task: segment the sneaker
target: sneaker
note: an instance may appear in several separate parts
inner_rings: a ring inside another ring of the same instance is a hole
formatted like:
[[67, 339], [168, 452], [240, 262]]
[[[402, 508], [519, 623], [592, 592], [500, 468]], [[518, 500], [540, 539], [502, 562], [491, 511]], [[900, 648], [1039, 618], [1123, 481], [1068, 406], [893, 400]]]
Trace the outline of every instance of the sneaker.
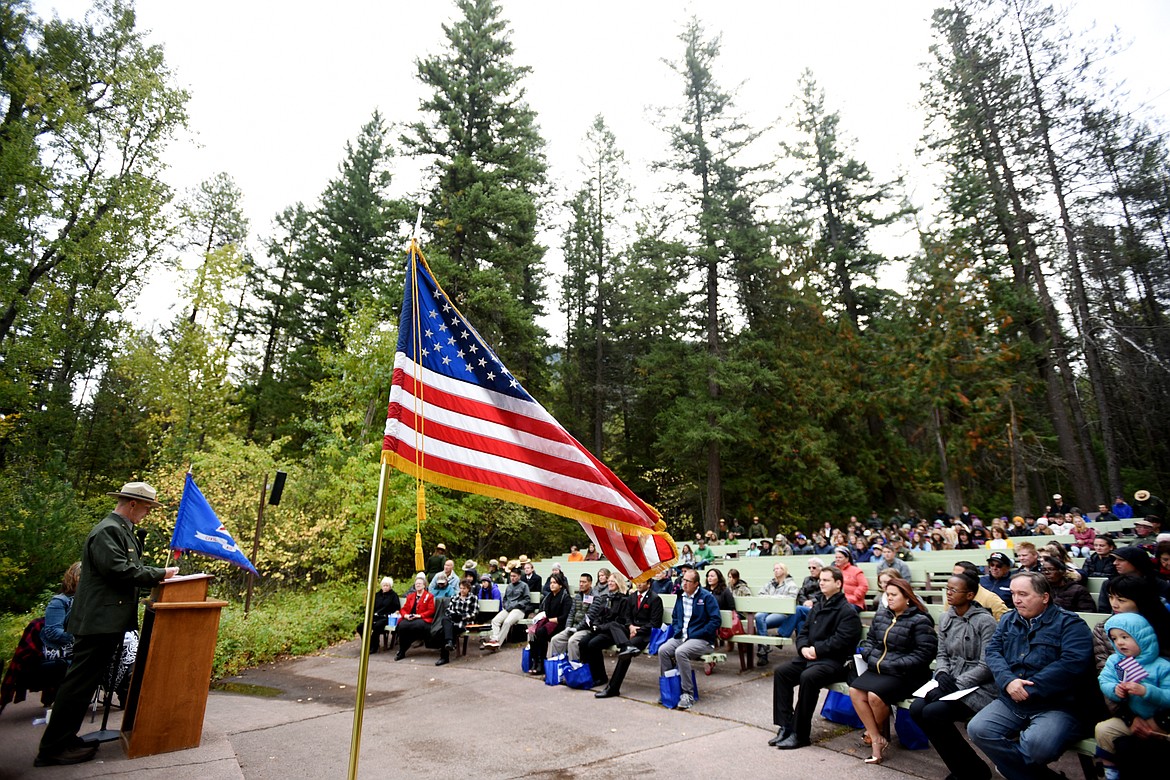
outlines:
[[684, 710], [689, 710], [694, 704], [694, 700], [692, 694], [683, 693], [675, 709]]

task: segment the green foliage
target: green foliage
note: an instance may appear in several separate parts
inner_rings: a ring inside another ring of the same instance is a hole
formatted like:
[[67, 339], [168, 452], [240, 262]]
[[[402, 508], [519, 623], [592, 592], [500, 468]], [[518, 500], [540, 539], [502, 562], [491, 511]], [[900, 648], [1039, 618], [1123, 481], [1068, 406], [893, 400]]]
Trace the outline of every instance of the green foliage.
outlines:
[[253, 602], [252, 609], [245, 618], [242, 603], [230, 603], [222, 612], [212, 671], [213, 680], [233, 676], [248, 668], [294, 656], [312, 654], [331, 644], [352, 637], [354, 626], [361, 620], [365, 583], [342, 582], [326, 584], [302, 590], [283, 590]]

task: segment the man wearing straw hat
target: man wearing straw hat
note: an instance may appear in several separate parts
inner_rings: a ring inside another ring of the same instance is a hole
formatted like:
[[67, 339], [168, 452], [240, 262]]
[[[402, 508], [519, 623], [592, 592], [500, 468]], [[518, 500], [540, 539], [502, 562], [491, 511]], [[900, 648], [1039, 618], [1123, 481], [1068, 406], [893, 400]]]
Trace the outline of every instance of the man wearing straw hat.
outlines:
[[144, 566], [141, 560], [142, 548], [133, 531], [159, 503], [155, 489], [145, 482], [129, 482], [120, 491], [107, 494], [118, 499], [115, 509], [92, 529], [84, 543], [80, 580], [66, 627], [75, 637], [72, 663], [58, 691], [51, 719], [41, 740], [35, 766], [81, 763], [93, 759], [98, 745], [84, 742], [77, 737], [89, 704], [126, 632], [137, 629], [137, 591], [154, 585], [177, 574], [179, 569]]

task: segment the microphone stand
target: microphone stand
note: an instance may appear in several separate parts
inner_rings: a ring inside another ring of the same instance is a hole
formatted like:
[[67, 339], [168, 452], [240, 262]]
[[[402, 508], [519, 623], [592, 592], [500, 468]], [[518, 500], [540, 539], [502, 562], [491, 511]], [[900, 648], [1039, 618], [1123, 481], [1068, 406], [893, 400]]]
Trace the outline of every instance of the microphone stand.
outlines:
[[114, 689], [117, 685], [125, 641], [125, 632], [123, 632], [116, 651], [112, 659], [105, 684], [105, 692], [103, 706], [103, 715], [101, 729], [81, 736], [80, 739], [85, 742], [95, 744], [114, 741], [120, 738], [120, 731], [107, 728], [114, 693]]

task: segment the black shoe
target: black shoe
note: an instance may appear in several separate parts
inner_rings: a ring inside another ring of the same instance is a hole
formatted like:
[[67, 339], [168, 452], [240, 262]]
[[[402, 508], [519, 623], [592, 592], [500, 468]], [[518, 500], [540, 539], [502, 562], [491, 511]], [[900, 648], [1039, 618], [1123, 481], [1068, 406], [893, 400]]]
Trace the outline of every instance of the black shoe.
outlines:
[[630, 657], [635, 656], [641, 653], [641, 649], [635, 646], [629, 645], [620, 650], [618, 653], [618, 657]]
[[403, 660], [405, 658], [405, 654], [403, 653], [399, 653], [395, 656], [394, 660], [397, 661]]
[[600, 692], [595, 693], [595, 698], [602, 699], [614, 697], [618, 697], [620, 695], [618, 692], [611, 690], [608, 686]]
[[455, 644], [452, 642], [447, 642], [444, 647], [447, 651], [451, 651], [455, 649]]
[[780, 727], [774, 737], [769, 740], [768, 744], [771, 746], [776, 746], [783, 740], [792, 733], [785, 727]]
[[450, 662], [448, 658], [440, 658], [435, 664], [436, 666], [440, 666], [448, 664]]
[[592, 688], [603, 687], [608, 687], [609, 679], [604, 679], [598, 680], [596, 678], [591, 686]]
[[768, 665], [769, 661], [767, 653], [757, 653], [756, 664], [758, 666], [764, 666]]
[[69, 765], [82, 763], [92, 760], [97, 753], [98, 745], [80, 745], [65, 749], [53, 754], [38, 753], [34, 761], [34, 766], [38, 767], [58, 765]]
[[809, 746], [811, 743], [806, 740], [799, 740], [795, 734], [791, 734], [777, 744], [776, 747], [781, 750], [796, 749]]

